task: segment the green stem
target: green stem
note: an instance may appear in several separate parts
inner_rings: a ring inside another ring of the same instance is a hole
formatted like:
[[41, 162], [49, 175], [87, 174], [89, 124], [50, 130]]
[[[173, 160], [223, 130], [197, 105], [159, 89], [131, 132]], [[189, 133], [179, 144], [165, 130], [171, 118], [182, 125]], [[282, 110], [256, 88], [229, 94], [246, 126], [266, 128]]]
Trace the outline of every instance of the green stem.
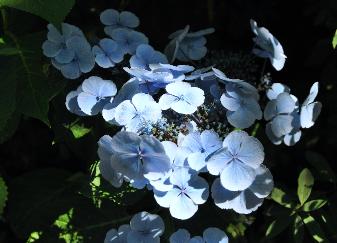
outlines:
[[257, 133], [260, 126], [260, 123], [256, 123], [251, 134], [251, 136], [255, 137]]

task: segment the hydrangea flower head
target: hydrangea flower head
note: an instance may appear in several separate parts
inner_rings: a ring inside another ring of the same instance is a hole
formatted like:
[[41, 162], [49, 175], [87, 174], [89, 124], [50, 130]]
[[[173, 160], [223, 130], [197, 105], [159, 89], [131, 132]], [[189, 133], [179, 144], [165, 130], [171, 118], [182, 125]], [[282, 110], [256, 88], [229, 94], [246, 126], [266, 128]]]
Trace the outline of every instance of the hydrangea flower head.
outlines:
[[146, 135], [139, 136], [133, 132], [122, 131], [113, 136], [111, 143], [111, 147], [113, 151], [113, 155], [111, 158], [112, 167], [118, 172], [122, 174], [131, 180], [144, 177], [150, 180], [155, 180], [165, 176], [170, 170], [170, 161], [166, 154], [162, 144], [161, 144], [159, 140], [152, 136]]
[[158, 103], [154, 101], [154, 99], [150, 95], [142, 93], [138, 93], [133, 96], [131, 100], [126, 100], [120, 103], [115, 109], [115, 119], [118, 124], [125, 126], [126, 130], [131, 131], [137, 132], [141, 130], [145, 126], [148, 124], [152, 124], [157, 122], [162, 116], [161, 109]]
[[205, 203], [208, 197], [209, 190], [207, 181], [206, 181], [187, 168], [182, 167], [174, 170], [170, 177], [170, 182], [173, 186], [171, 190], [164, 192], [154, 190], [154, 195], [157, 202], [161, 207], [169, 208], [171, 215], [175, 218], [183, 220], [187, 219], [191, 217], [196, 213], [198, 209], [198, 205]]
[[121, 225], [118, 230], [118, 232], [116, 229], [112, 229], [108, 231], [105, 238], [104, 243], [123, 243], [127, 242], [127, 236], [131, 230], [129, 225]]
[[99, 45], [94, 46], [92, 50], [95, 57], [95, 60], [98, 65], [103, 68], [107, 68], [114, 67], [116, 63], [122, 62], [124, 55], [123, 51], [119, 48], [119, 47], [116, 41], [113, 40], [108, 38], [105, 38], [99, 41]]
[[66, 45], [68, 49], [72, 50], [73, 54], [72, 59], [68, 62], [69, 59], [67, 59], [67, 62], [60, 62], [53, 58], [52, 61], [53, 66], [57, 69], [60, 70], [64, 77], [71, 79], [75, 79], [81, 76], [82, 73], [86, 73], [90, 72], [93, 68], [95, 64], [94, 56], [93, 56], [90, 44], [87, 41], [84, 37], [74, 36], [66, 41]]
[[182, 82], [175, 82], [167, 85], [166, 88], [167, 93], [162, 95], [159, 101], [159, 104], [163, 111], [171, 108], [171, 109], [181, 114], [191, 114], [195, 112], [199, 106], [203, 104], [205, 99], [203, 90], [199, 88], [195, 87], [191, 87], [190, 83]]
[[266, 28], [262, 27], [258, 27], [256, 22], [253, 20], [250, 21], [252, 31], [257, 36], [253, 39], [255, 43], [260, 49], [256, 48], [253, 49], [253, 53], [258, 56], [264, 58], [269, 58], [271, 62], [271, 63], [276, 70], [279, 71], [283, 68], [285, 63], [286, 57], [284, 53], [282, 45], [279, 42]]
[[101, 13], [100, 18], [101, 22], [107, 26], [103, 29], [107, 34], [111, 32], [113, 30], [119, 28], [134, 28], [138, 27], [140, 22], [137, 16], [131, 12], [127, 11], [118, 12], [117, 10], [113, 9], [107, 9]]
[[221, 185], [225, 188], [232, 191], [242, 191], [250, 186], [256, 177], [256, 170], [264, 160], [264, 153], [262, 144], [255, 138], [250, 136], [245, 131], [233, 131], [223, 140], [223, 148], [210, 157], [207, 163], [207, 168], [211, 175], [220, 175]]
[[81, 86], [81, 92], [78, 93], [77, 99], [78, 105], [82, 112], [88, 115], [95, 115], [102, 111], [103, 107], [109, 102], [111, 101], [117, 92], [116, 85], [112, 81], [108, 80], [104, 80], [101, 78], [96, 76], [92, 76], [84, 81]]
[[133, 55], [130, 59], [130, 64], [131, 68], [148, 69], [149, 71], [149, 64], [169, 63], [165, 55], [158, 51], [155, 51], [152, 46], [151, 46], [147, 44], [142, 44], [137, 47], [135, 55]]
[[149, 212], [141, 212], [136, 214], [132, 217], [132, 218], [130, 222], [130, 229], [131, 229], [127, 236], [127, 242], [130, 243], [159, 243], [160, 241], [160, 237], [163, 233], [165, 228], [164, 223], [161, 217], [157, 215], [148, 213]]
[[217, 206], [223, 209], [232, 209], [238, 213], [243, 214], [248, 214], [256, 210], [261, 206], [263, 201], [271, 192], [273, 188], [273, 179], [271, 174], [269, 170], [265, 166], [261, 165], [260, 167], [256, 169], [256, 176], [252, 184], [246, 189], [242, 191], [231, 191], [224, 188], [221, 183], [220, 179], [216, 179], [213, 184], [211, 189], [212, 193], [212, 197], [214, 201]]
[[121, 51], [126, 54], [126, 53], [131, 55], [135, 54], [137, 47], [142, 44], [148, 44], [148, 38], [142, 33], [137, 31], [119, 28], [111, 31], [106, 32], [110, 37], [116, 41]]

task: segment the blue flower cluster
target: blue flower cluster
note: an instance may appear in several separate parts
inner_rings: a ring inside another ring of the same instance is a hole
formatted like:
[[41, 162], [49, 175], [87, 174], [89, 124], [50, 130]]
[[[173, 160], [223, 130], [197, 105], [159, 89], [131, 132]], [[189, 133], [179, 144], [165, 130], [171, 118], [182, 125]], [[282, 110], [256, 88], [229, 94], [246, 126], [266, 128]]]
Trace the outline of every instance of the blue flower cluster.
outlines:
[[165, 229], [164, 223], [161, 217], [155, 214], [151, 214], [145, 211], [136, 214], [132, 217], [129, 224], [121, 225], [118, 230], [114, 229], [109, 230], [106, 235], [104, 243], [160, 243], [160, 237], [163, 233]]
[[217, 228], [213, 227], [208, 227], [203, 233], [203, 237], [199, 236], [195, 236], [191, 238], [190, 234], [187, 230], [183, 229], [178, 230], [170, 236], [169, 242], [172, 243], [229, 243], [228, 238], [226, 234], [221, 230]]
[[[144, 34], [134, 30], [139, 24], [139, 19], [133, 13], [109, 9], [100, 14], [101, 21], [105, 26], [104, 31], [111, 38], [103, 38], [91, 48], [84, 35], [77, 27], [67, 24], [62, 24], [62, 33], [50, 24], [47, 39], [43, 45], [43, 53], [51, 59], [53, 65], [62, 72], [65, 77], [72, 79], [90, 71], [96, 62], [101, 68], [113, 68], [127, 56], [129, 57], [129, 66], [122, 69], [130, 76], [128, 81], [118, 88], [113, 81], [94, 76], [88, 78], [75, 90], [70, 92], [66, 98], [66, 106], [69, 111], [80, 116], [91, 116], [101, 114], [105, 121], [122, 129], [113, 136], [105, 135], [98, 142], [98, 152], [101, 175], [115, 187], [119, 187], [125, 182], [138, 189], [146, 188], [153, 191], [154, 199], [160, 206], [168, 209], [173, 218], [184, 220], [191, 218], [206, 201], [211, 196], [216, 206], [222, 209], [230, 209], [241, 214], [248, 214], [256, 210], [273, 189], [273, 177], [264, 163], [264, 149], [259, 140], [241, 129], [248, 129], [263, 117], [266, 121], [266, 135], [275, 144], [293, 145], [299, 141], [303, 129], [312, 127], [320, 113], [322, 104], [315, 100], [318, 93], [318, 83], [314, 83], [308, 96], [301, 105], [288, 87], [280, 83], [271, 83], [258, 89], [248, 80], [243, 80], [228, 76], [218, 68], [210, 67], [195, 69], [193, 62], [204, 57], [207, 52], [205, 36], [214, 32], [213, 28], [190, 32], [189, 26], [170, 35], [170, 42], [165, 49], [164, 54], [148, 44], [149, 40]], [[143, 212], [134, 216], [130, 224], [108, 232], [106, 242], [160, 242], [159, 236], [164, 232], [164, 225], [159, 216]], [[251, 24], [252, 30], [255, 35], [253, 53], [260, 57], [269, 58], [275, 70], [282, 70], [286, 59], [281, 44], [266, 28], [260, 27], [252, 19]], [[228, 242], [227, 236], [220, 229], [210, 228], [204, 231], [203, 237], [191, 237], [187, 231], [179, 230], [171, 236], [170, 242]], [[266, 105], [260, 97], [263, 89], [269, 100]], [[176, 61], [189, 62], [194, 66], [172, 62]]]
[[294, 95], [290, 94], [290, 89], [286, 86], [280, 83], [274, 83], [267, 92], [267, 96], [269, 101], [264, 110], [264, 117], [266, 121], [269, 121], [266, 126], [266, 133], [271, 142], [277, 145], [283, 143], [289, 146], [296, 144], [300, 140], [302, 132], [301, 133], [301, 128], [309, 128], [313, 126], [321, 111], [322, 104], [315, 100], [318, 93], [318, 81], [311, 86], [309, 97], [308, 96], [300, 107], [298, 100]]
[[69, 24], [63, 23], [62, 26], [62, 34], [51, 24], [48, 25], [48, 31], [47, 40], [44, 42], [42, 47], [44, 55], [50, 58], [53, 66], [57, 69], [60, 70], [65, 77], [71, 79], [75, 79], [79, 77], [82, 73], [86, 73], [90, 72], [93, 68], [95, 63], [90, 44], [89, 44], [81, 30], [75, 26]]

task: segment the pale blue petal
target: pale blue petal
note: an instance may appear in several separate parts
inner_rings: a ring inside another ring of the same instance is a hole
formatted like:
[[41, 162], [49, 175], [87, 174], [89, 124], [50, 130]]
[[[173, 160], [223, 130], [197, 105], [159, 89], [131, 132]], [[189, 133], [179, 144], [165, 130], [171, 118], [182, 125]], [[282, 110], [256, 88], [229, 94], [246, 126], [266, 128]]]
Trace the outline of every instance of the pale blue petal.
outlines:
[[254, 181], [250, 187], [249, 188], [255, 195], [256, 197], [260, 198], [264, 198], [268, 196], [271, 192], [274, 186], [273, 179], [273, 178], [269, 170], [263, 165], [261, 165], [256, 171], [256, 177]]
[[231, 191], [226, 189], [222, 186], [219, 178], [218, 178], [214, 180], [214, 181], [211, 188], [211, 194], [215, 204], [220, 208], [223, 209], [232, 209], [232, 201], [239, 196], [241, 192], [239, 191]]
[[179, 229], [170, 236], [169, 241], [171, 243], [186, 243], [190, 240], [190, 236], [189, 232], [185, 229]]
[[284, 92], [289, 93], [290, 93], [290, 88], [287, 86], [283, 84], [279, 83], [273, 83], [271, 87], [267, 90], [267, 93], [266, 93], [269, 100], [271, 100], [276, 99], [279, 94]]
[[255, 178], [256, 174], [255, 170], [251, 167], [245, 164], [241, 163], [237, 161], [232, 161], [234, 162], [229, 163], [222, 171], [220, 175], [220, 179], [222, 186], [229, 190], [234, 191], [241, 191], [246, 189], [247, 188], [251, 185]]

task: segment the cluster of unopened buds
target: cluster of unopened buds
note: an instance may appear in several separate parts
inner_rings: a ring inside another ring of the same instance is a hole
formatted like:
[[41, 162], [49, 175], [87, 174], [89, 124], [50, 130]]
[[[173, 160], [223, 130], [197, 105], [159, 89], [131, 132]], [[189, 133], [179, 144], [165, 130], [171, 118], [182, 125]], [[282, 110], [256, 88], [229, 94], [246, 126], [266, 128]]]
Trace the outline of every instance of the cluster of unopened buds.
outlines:
[[[315, 101], [318, 91], [318, 82], [313, 85], [308, 96], [301, 105], [286, 85], [279, 83], [269, 83], [264, 91], [269, 100], [267, 104], [260, 104], [260, 93], [251, 82], [228, 77], [221, 71], [214, 67], [197, 68], [189, 65], [173, 65], [174, 61], [194, 63], [205, 57], [207, 52], [205, 36], [214, 32], [213, 28], [192, 32], [188, 26], [171, 34], [163, 54], [148, 44], [149, 40], [144, 34], [134, 30], [139, 24], [139, 19], [132, 13], [109, 9], [101, 13], [101, 21], [105, 26], [104, 31], [108, 37], [102, 39], [92, 47], [80, 29], [68, 24], [63, 24], [61, 33], [54, 26], [49, 25], [48, 39], [43, 45], [44, 54], [51, 59], [53, 66], [61, 71], [66, 78], [75, 79], [92, 70], [96, 64], [103, 69], [113, 68], [129, 56], [129, 66], [123, 68], [131, 77], [119, 90], [113, 81], [94, 76], [87, 78], [76, 90], [69, 93], [66, 98], [66, 106], [69, 111], [80, 116], [92, 116], [101, 113], [106, 122], [122, 128], [115, 136], [104, 135], [99, 141], [100, 172], [113, 186], [119, 187], [125, 182], [138, 189], [146, 188], [153, 191], [154, 199], [161, 207], [168, 208], [172, 217], [182, 220], [190, 219], [198, 210], [198, 206], [205, 203], [210, 196], [220, 209], [231, 209], [240, 214], [248, 214], [257, 209], [273, 189], [273, 177], [264, 164], [264, 148], [258, 139], [243, 130], [249, 128], [264, 117], [267, 122], [265, 128], [268, 138], [275, 144], [295, 145], [301, 138], [301, 129], [313, 126], [321, 110], [321, 103]], [[164, 227], [161, 218], [144, 212], [134, 216], [129, 226], [108, 232], [106, 242], [158, 242]], [[262, 58], [269, 59], [273, 67], [278, 71], [282, 69], [286, 59], [281, 44], [266, 28], [257, 26], [256, 22], [252, 20], [251, 27], [255, 36], [253, 53]], [[210, 227], [197, 242], [226, 242], [229, 240], [221, 230]], [[187, 230], [180, 230], [171, 236], [170, 242], [192, 242]]]

